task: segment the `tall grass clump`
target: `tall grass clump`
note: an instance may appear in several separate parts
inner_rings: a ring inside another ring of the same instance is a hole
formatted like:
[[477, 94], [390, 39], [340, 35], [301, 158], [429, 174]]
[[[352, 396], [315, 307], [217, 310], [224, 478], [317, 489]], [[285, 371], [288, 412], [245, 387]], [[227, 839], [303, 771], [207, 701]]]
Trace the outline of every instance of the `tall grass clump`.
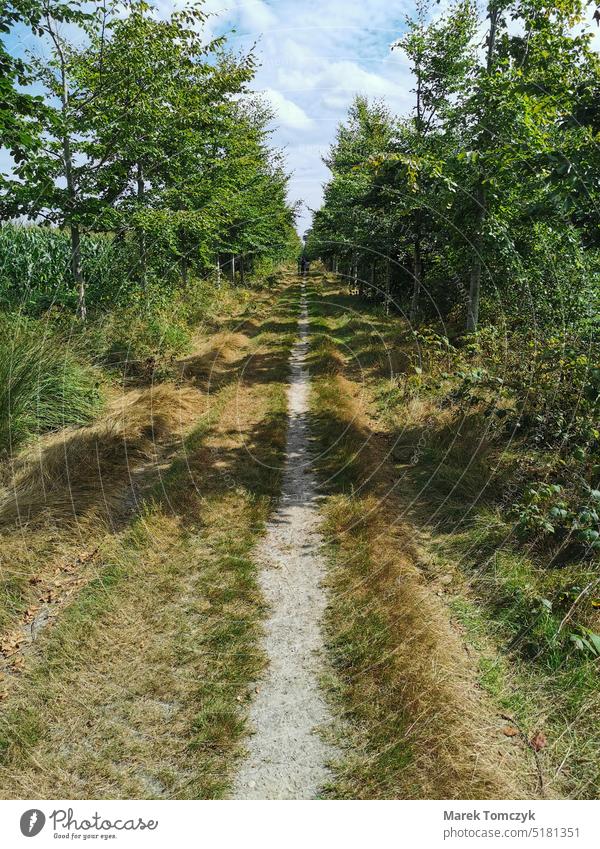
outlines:
[[10, 452], [32, 436], [73, 424], [83, 424], [89, 421], [100, 406], [98, 383], [92, 369], [78, 361], [75, 355], [62, 344], [60, 339], [48, 333], [39, 322], [0, 314], [0, 453]]

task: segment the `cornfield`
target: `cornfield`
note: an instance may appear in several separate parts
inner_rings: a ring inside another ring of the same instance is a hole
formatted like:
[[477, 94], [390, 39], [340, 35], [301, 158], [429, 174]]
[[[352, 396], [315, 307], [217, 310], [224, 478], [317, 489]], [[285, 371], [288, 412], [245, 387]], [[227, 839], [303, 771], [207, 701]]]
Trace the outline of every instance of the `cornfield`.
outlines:
[[[36, 225], [24, 226], [8, 224], [0, 227], [0, 308], [11, 309], [17, 308], [28, 314], [36, 315], [55, 305], [74, 309], [77, 302], [77, 294], [70, 277], [70, 247], [68, 233]], [[126, 269], [131, 267], [129, 244], [125, 241], [117, 243], [112, 236], [87, 235], [82, 238], [82, 264], [87, 286], [88, 304], [92, 306], [113, 305], [124, 298], [134, 285]]]

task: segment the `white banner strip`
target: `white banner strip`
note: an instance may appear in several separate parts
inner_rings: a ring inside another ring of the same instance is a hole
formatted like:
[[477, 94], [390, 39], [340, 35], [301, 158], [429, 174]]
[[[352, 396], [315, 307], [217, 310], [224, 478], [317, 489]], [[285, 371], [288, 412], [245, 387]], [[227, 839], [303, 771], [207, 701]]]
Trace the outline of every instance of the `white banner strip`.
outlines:
[[72, 844], [148, 847], [221, 847], [235, 849], [280, 849], [290, 846], [360, 849], [367, 847], [501, 847], [505, 849], [541, 846], [580, 849], [597, 849], [600, 845], [600, 802], [557, 801], [531, 802], [499, 801], [490, 802], [398, 801], [353, 802], [349, 801], [279, 802], [190, 801], [0, 801], [0, 847], [39, 847]]

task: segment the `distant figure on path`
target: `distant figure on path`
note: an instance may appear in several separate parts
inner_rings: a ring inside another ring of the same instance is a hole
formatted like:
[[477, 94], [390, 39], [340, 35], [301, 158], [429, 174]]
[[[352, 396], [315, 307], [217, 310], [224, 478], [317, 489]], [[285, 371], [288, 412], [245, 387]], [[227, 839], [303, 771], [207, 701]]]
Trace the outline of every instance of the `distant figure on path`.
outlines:
[[299, 264], [299, 274], [304, 275], [308, 272], [310, 263], [304, 254], [300, 257]]

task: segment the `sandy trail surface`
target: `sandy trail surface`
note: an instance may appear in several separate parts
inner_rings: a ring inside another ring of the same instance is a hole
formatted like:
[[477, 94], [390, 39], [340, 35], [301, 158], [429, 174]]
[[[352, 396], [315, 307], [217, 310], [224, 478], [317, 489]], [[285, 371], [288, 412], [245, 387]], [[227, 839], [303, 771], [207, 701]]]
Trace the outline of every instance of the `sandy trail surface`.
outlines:
[[326, 743], [319, 731], [332, 723], [332, 718], [319, 686], [323, 637], [320, 626], [326, 605], [326, 594], [322, 584], [326, 569], [321, 554], [323, 541], [317, 529], [319, 520], [316, 481], [312, 468], [309, 447], [308, 410], [310, 379], [305, 363], [308, 347], [308, 321], [306, 297], [303, 290], [299, 323], [299, 337], [291, 354], [291, 377], [288, 392], [288, 412], [289, 422], [281, 502], [267, 529], [266, 536], [257, 553], [262, 568], [260, 582], [265, 597], [270, 606], [270, 614], [265, 626], [265, 649], [269, 662], [264, 679], [257, 683], [258, 692], [251, 709], [250, 718], [254, 733], [248, 743], [248, 755], [243, 762], [234, 785], [233, 797], [239, 799], [311, 799], [317, 797], [330, 775], [328, 764], [337, 755], [334, 747]]

